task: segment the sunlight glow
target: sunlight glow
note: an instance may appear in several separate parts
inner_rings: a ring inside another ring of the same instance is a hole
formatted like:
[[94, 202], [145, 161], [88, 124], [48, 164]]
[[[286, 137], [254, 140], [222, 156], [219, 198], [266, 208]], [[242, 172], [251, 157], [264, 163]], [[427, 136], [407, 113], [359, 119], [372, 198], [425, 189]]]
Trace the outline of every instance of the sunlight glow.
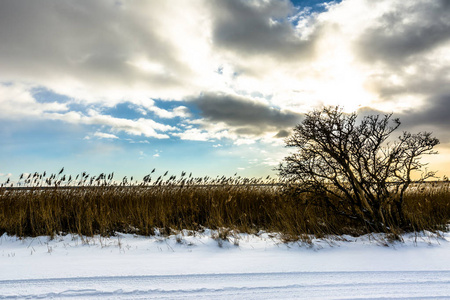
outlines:
[[354, 57], [348, 44], [337, 32], [336, 34], [331, 34], [318, 45], [318, 49], [322, 55], [320, 61], [313, 62], [313, 65], [317, 80], [312, 88], [315, 98], [325, 105], [338, 105], [343, 106], [346, 112], [354, 111], [369, 104], [374, 97], [371, 93], [364, 88], [365, 75], [363, 68], [355, 63]]
[[158, 74], [162, 74], [166, 73], [165, 67], [162, 64], [155, 62], [150, 61], [146, 59], [141, 59], [128, 63], [130, 64], [145, 72], [149, 73]]

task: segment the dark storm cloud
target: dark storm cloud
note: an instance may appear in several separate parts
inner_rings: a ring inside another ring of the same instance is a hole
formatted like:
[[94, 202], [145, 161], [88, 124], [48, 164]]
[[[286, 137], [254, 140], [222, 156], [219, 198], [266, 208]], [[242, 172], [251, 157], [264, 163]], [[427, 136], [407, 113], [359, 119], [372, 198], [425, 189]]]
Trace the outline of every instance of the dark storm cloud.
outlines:
[[408, 110], [401, 113], [390, 111], [386, 111], [386, 112], [375, 109], [371, 107], [366, 107], [360, 108], [357, 112], [359, 116], [372, 115], [384, 115], [393, 113], [393, 118], [399, 118], [402, 123], [402, 127], [424, 127], [436, 125], [439, 126], [450, 126], [450, 94], [427, 99], [424, 105], [420, 109], [414, 108]]
[[362, 107], [357, 110], [357, 113], [360, 118], [361, 117], [371, 115], [383, 115], [393, 113], [391, 112], [385, 112], [375, 109], [371, 107]]
[[[386, 69], [380, 73], [371, 75], [367, 80], [368, 85], [375, 89], [381, 98], [386, 99], [400, 94], [411, 93], [426, 95], [437, 95], [450, 92], [450, 86], [448, 82], [447, 74], [450, 74], [450, 67], [445, 65], [438, 65], [425, 59], [422, 61], [418, 61], [415, 63], [415, 67], [418, 71], [413, 74], [409, 74], [400, 69]], [[402, 79], [400, 83], [396, 83], [389, 79], [392, 75], [397, 76]]]
[[434, 126], [441, 127], [444, 131], [448, 131], [450, 127], [450, 93], [444, 95], [436, 96], [432, 97], [425, 101], [425, 104], [419, 109], [412, 109], [407, 113], [404, 114], [404, 119], [407, 120], [407, 126]]
[[187, 71], [178, 62], [172, 46], [162, 37], [152, 32], [151, 28], [157, 26], [157, 22], [147, 16], [137, 14], [134, 9], [117, 5], [112, 1], [93, 1], [83, 0], [77, 1], [61, 0], [55, 1], [51, 0], [37, 1], [7, 0], [0, 2], [0, 64], [3, 76], [8, 76], [9, 80], [16, 78], [20, 80], [51, 80], [63, 78], [75, 78], [82, 81], [108, 85], [121, 84], [127, 85], [138, 82], [153, 82], [157, 85], [165, 84], [170, 85], [177, 84], [177, 80], [168, 75], [142, 73], [130, 64], [130, 60], [140, 55], [158, 61], [174, 73]]
[[367, 61], [383, 61], [389, 63], [401, 63], [406, 59], [417, 54], [420, 54], [433, 48], [450, 39], [450, 0], [436, 0], [434, 1], [403, 1], [393, 5], [391, 10], [380, 17], [375, 24], [362, 33], [361, 37], [357, 42], [357, 49], [360, 55]]
[[292, 133], [287, 130], [280, 130], [275, 136], [275, 138], [285, 138], [289, 136]]
[[209, 93], [192, 100], [200, 110], [203, 117], [209, 122], [217, 123], [222, 121], [235, 129], [237, 133], [244, 134], [260, 134], [266, 131], [274, 131], [283, 130], [295, 126], [300, 120], [300, 115], [291, 111], [283, 111], [241, 96]]
[[[408, 99], [415, 99], [425, 104], [419, 107], [411, 107], [408, 112], [398, 115], [403, 123], [401, 128], [419, 130], [423, 127], [431, 126], [438, 127], [440, 122], [444, 124], [449, 124], [443, 116], [448, 112], [447, 108], [449, 104], [444, 95], [450, 95], [450, 86], [448, 82], [450, 71], [447, 54], [450, 37], [450, 0], [438, 0], [432, 1], [413, 0], [409, 1], [387, 1], [388, 5], [383, 6], [384, 13], [373, 20], [370, 26], [359, 34], [359, 38], [354, 41], [353, 48], [363, 63], [372, 69], [372, 74], [365, 79], [365, 86], [379, 97], [380, 102], [391, 102], [405, 107], [409, 107]], [[383, 1], [377, 2], [366, 2], [370, 5], [384, 5]]]
[[[434, 96], [426, 100], [423, 106], [416, 108], [412, 108], [406, 111], [400, 113], [391, 111], [384, 112], [370, 107], [365, 107], [358, 110], [358, 116], [371, 115], [381, 115], [393, 113], [392, 118], [400, 118], [401, 125], [398, 132], [404, 131], [408, 131], [412, 133], [416, 133], [420, 131], [432, 131], [435, 136], [440, 139], [441, 143], [450, 143], [450, 133], [448, 129], [450, 126], [450, 93], [438, 96]], [[392, 135], [395, 136], [399, 136], [399, 132]]]
[[302, 40], [299, 35], [295, 30], [292, 23], [287, 19], [295, 12], [291, 1], [259, 1], [229, 0], [221, 1], [218, 0], [213, 2], [213, 10], [215, 15], [215, 19], [213, 25], [213, 41], [216, 46], [235, 51], [242, 55], [270, 55], [279, 57], [288, 56], [290, 57], [310, 54], [312, 49], [310, 41]]

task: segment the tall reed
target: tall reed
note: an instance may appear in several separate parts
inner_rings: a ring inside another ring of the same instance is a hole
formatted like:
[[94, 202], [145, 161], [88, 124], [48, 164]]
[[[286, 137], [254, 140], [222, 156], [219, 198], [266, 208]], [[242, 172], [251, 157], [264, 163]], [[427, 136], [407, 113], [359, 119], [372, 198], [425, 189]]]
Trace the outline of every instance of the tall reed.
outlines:
[[[153, 235], [156, 229], [167, 234], [174, 230], [188, 229], [195, 230], [225, 228], [233, 229], [242, 232], [255, 233], [261, 230], [281, 233], [288, 239], [295, 239], [307, 235], [322, 236], [332, 234], [347, 234], [358, 235], [370, 232], [364, 225], [335, 214], [322, 202], [319, 195], [297, 195], [286, 192], [282, 185], [269, 178], [264, 180], [235, 177], [195, 178], [183, 172], [179, 178], [175, 176], [161, 176], [153, 182], [149, 173], [138, 185], [134, 179], [123, 178], [120, 182], [113, 181], [113, 174], [66, 176], [61, 173], [47, 176], [35, 173], [25, 177], [18, 184], [22, 189], [11, 188], [9, 183], [0, 188], [0, 234], [6, 233], [10, 235], [24, 236], [53, 235], [63, 233], [73, 233], [91, 236], [95, 234], [110, 235], [116, 232], [130, 232], [145, 235]], [[395, 231], [432, 230], [444, 230], [450, 220], [450, 188], [448, 183], [442, 182], [438, 184], [424, 184], [411, 190], [407, 195], [404, 208], [409, 222], [409, 227], [391, 229]]]

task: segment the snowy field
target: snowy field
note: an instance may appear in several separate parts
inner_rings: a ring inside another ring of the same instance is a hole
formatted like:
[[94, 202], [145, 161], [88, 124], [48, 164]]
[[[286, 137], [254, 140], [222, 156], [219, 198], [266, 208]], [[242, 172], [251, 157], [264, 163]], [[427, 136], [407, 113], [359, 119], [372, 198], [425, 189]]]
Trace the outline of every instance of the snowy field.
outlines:
[[215, 238], [216, 233], [208, 230], [200, 234], [184, 233], [167, 238], [157, 237], [146, 237], [123, 234], [109, 238], [96, 237], [90, 238], [69, 235], [58, 236], [51, 240], [46, 237], [20, 239], [4, 235], [0, 237], [0, 299], [98, 299], [323, 299], [450, 299], [450, 234], [446, 233], [439, 237], [426, 234], [416, 235], [405, 235], [403, 243], [395, 242], [386, 247], [385, 242], [380, 236], [367, 236], [356, 238], [345, 236], [338, 240], [314, 240], [312, 244], [304, 243], [282, 243], [278, 236], [265, 233], [257, 235], [236, 234], [225, 242]]

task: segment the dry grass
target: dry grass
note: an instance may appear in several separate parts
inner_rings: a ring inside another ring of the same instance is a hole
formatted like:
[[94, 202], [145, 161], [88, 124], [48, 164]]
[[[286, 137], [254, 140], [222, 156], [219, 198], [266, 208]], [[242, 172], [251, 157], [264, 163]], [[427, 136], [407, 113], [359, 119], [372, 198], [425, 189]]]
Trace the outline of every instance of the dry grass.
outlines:
[[[180, 229], [199, 230], [206, 228], [217, 229], [224, 228], [235, 231], [253, 233], [262, 230], [281, 233], [287, 241], [302, 238], [312, 234], [318, 237], [333, 234], [349, 234], [356, 235], [368, 233], [369, 229], [358, 223], [334, 214], [314, 195], [296, 196], [288, 193], [268, 179], [266, 181], [242, 178], [193, 178], [184, 174], [178, 179], [171, 176], [165, 181], [163, 176], [152, 184], [149, 175], [138, 185], [131, 186], [127, 179], [118, 184], [113, 183], [111, 174], [91, 177], [85, 174], [73, 180], [60, 174], [47, 177], [36, 173], [27, 178], [22, 178], [19, 184], [28, 188], [22, 189], [0, 188], [0, 235], [4, 233], [11, 235], [24, 236], [53, 235], [61, 233], [73, 233], [90, 236], [95, 234], [110, 235], [116, 232], [130, 232], [146, 235], [153, 235], [156, 228], [167, 234]], [[450, 188], [448, 182], [438, 184], [425, 184], [413, 189], [408, 193], [404, 208], [409, 222], [408, 228], [393, 228], [392, 232], [422, 230], [444, 230], [450, 219]], [[75, 186], [79, 188], [68, 188], [63, 185]], [[45, 185], [48, 189], [40, 189]]]

